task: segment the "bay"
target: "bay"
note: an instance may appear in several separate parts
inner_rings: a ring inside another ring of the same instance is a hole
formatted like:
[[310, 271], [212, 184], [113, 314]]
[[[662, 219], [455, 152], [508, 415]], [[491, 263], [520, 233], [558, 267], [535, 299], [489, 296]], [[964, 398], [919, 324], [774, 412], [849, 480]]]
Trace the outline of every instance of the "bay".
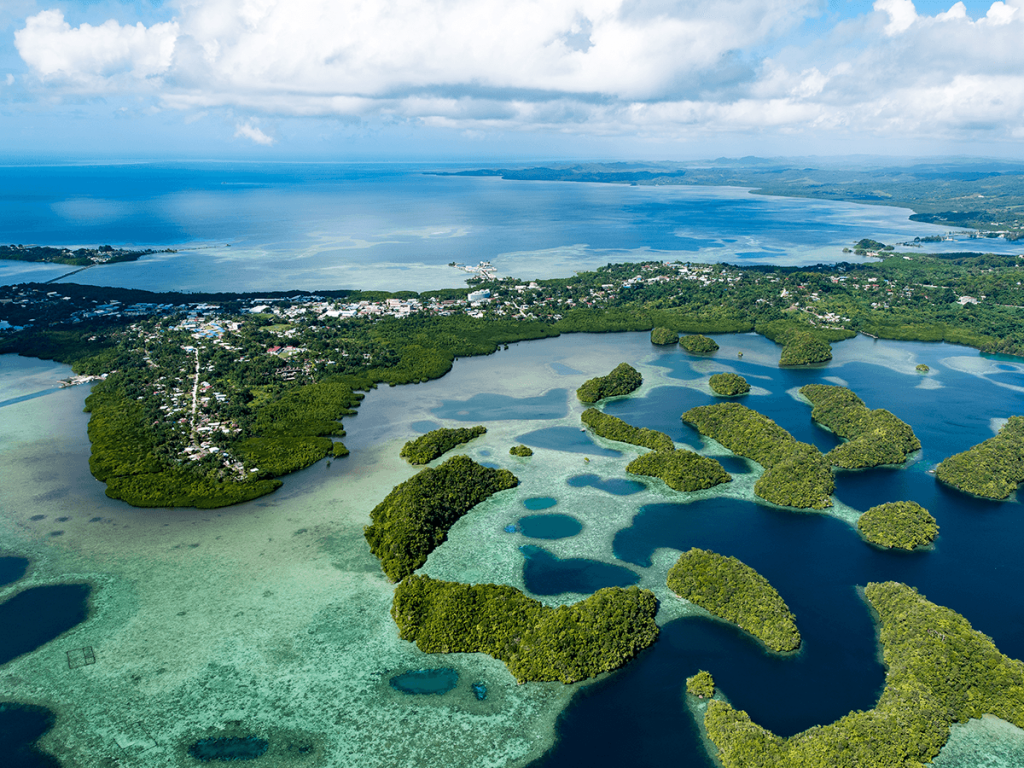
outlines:
[[[801, 264], [854, 260], [841, 249], [866, 236], [889, 243], [946, 232], [945, 228], [908, 221], [908, 209], [753, 195], [741, 188], [672, 186], [652, 187], [425, 175], [432, 166], [205, 162], [106, 165], [7, 166], [0, 175], [0, 243], [75, 246], [111, 246], [177, 250], [148, 256], [137, 262], [92, 268], [74, 275], [74, 282], [159, 291], [174, 290], [251, 291], [360, 288], [421, 290], [464, 285], [465, 273], [447, 266], [452, 261], [473, 265], [489, 259], [501, 274], [530, 279], [564, 277], [611, 262], [658, 260], [746, 263]], [[73, 271], [69, 267], [0, 261], [0, 284], [54, 279]], [[929, 244], [929, 250], [980, 250], [1017, 254], [1020, 245], [1000, 240], [962, 241]]]

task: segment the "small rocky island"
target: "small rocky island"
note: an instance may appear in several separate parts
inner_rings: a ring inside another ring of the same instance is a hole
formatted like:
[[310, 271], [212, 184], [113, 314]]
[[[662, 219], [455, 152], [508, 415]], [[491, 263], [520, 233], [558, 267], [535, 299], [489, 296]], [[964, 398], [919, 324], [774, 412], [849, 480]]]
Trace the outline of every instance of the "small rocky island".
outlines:
[[630, 394], [641, 386], [643, 380], [641, 374], [629, 364], [622, 362], [606, 376], [592, 378], [577, 389], [577, 396], [580, 401], [587, 404], [595, 403], [605, 398]]
[[857, 520], [857, 527], [868, 541], [882, 547], [909, 550], [931, 543], [938, 534], [939, 528], [934, 517], [925, 509], [914, 501], [886, 503], [870, 508]]
[[710, 354], [719, 350], [719, 345], [712, 339], [700, 334], [694, 334], [681, 337], [678, 342], [686, 351], [692, 354]]
[[719, 373], [711, 376], [709, 380], [709, 386], [716, 395], [724, 397], [729, 397], [741, 395], [749, 393], [751, 388], [749, 384], [743, 376], [733, 373]]
[[657, 345], [673, 345], [677, 343], [678, 339], [678, 333], [666, 327], [659, 326], [652, 329], [651, 334], [651, 343]]

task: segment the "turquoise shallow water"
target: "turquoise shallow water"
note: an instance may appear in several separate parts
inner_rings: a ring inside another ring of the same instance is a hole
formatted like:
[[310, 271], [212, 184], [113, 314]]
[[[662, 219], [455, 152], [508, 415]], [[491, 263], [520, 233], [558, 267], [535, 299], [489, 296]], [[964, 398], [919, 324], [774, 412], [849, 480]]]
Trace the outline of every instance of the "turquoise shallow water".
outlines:
[[[572, 387], [625, 359], [641, 369], [646, 383], [634, 396], [609, 402], [607, 410], [631, 423], [666, 431], [681, 445], [702, 446], [701, 438], [678, 419], [684, 409], [710, 401], [702, 385], [708, 364], [681, 351], [652, 350], [645, 334], [564, 337], [520, 344], [488, 358], [462, 360], [448, 378], [415, 387], [386, 388], [370, 393], [356, 417], [346, 421], [351, 459], [290, 476], [279, 493], [235, 509], [206, 513], [128, 510], [96, 498], [97, 490], [81, 465], [87, 456], [61, 457], [77, 480], [62, 493], [49, 485], [55, 450], [16, 454], [42, 432], [80, 452], [85, 418], [31, 424], [4, 437], [2, 457], [15, 455], [41, 486], [30, 511], [46, 517], [17, 530], [39, 530], [33, 551], [54, 553], [81, 546], [102, 523], [59, 523], [66, 535], [49, 538], [60, 510], [113, 521], [99, 561], [110, 560], [116, 545], [197, 558], [219, 546], [207, 567], [249, 546], [254, 558], [245, 568], [274, 574], [256, 588], [257, 603], [221, 607], [219, 593], [233, 584], [227, 579], [205, 597], [228, 642], [238, 613], [268, 610], [262, 592], [283, 590], [290, 611], [325, 584], [324, 620], [300, 635], [319, 639], [329, 621], [345, 628], [350, 646], [381, 649], [373, 676], [346, 662], [336, 666], [358, 682], [318, 684], [272, 714], [282, 724], [319, 711], [318, 698], [340, 684], [359, 705], [357, 723], [377, 717], [407, 718], [407, 729], [378, 743], [334, 740], [336, 729], [323, 731], [317, 742], [329, 765], [369, 764], [433, 738], [438, 720], [423, 719], [425, 700], [468, 737], [433, 765], [523, 765], [525, 750], [506, 752], [507, 742], [477, 743], [504, 714], [525, 711], [539, 744], [546, 744], [545, 710], [512, 708], [547, 694], [545, 687], [515, 686], [500, 665], [476, 666], [472, 655], [425, 655], [393, 638], [386, 597], [361, 538], [362, 517], [339, 529], [337, 521], [362, 479], [384, 471], [411, 473], [396, 456], [402, 441], [422, 431], [426, 417], [462, 405], [475, 394], [530, 402], [554, 387], [567, 393], [552, 417], [519, 422], [499, 412], [469, 454], [516, 471], [521, 487], [465, 517], [424, 567], [432, 577], [511, 583], [552, 604], [572, 601], [611, 582], [657, 587], [678, 552], [696, 545], [741, 558], [771, 580], [795, 613], [805, 642], [799, 655], [778, 658], [729, 625], [696, 616], [677, 617], [662, 586], [664, 632], [656, 645], [622, 670], [578, 691], [555, 725], [557, 741], [537, 766], [710, 765], [682, 695], [684, 678], [706, 668], [731, 701], [783, 736], [874, 705], [884, 678], [871, 617], [855, 589], [871, 580], [895, 579], [915, 586], [930, 599], [962, 613], [1011, 657], [1024, 658], [1024, 599], [1019, 590], [1024, 568], [1017, 550], [1024, 531], [1019, 501], [978, 501], [939, 485], [926, 471], [940, 460], [993, 435], [999, 419], [1020, 411], [1020, 394], [1001, 379], [1008, 361], [988, 360], [969, 349], [944, 344], [890, 343], [856, 339], [837, 344], [832, 364], [806, 372], [777, 369], [778, 347], [756, 335], [716, 336], [723, 349], [713, 365], [742, 373], [757, 389], [743, 401], [801, 437], [827, 449], [836, 439], [810, 421], [810, 407], [794, 398], [792, 389], [809, 382], [846, 383], [872, 407], [886, 407], [912, 425], [925, 446], [906, 467], [839, 473], [835, 498], [859, 512], [883, 501], [914, 499], [934, 513], [942, 529], [933, 550], [907, 554], [882, 551], [865, 544], [847, 521], [834, 516], [777, 509], [750, 500], [743, 489], [759, 472], [741, 459], [725, 461], [734, 482], [700, 494], [678, 494], [651, 480], [627, 496], [608, 491], [632, 482], [623, 468], [640, 449], [591, 440], [607, 452], [578, 453], [580, 405], [571, 400]], [[171, 726], [186, 710], [223, 711], [223, 705], [198, 693], [232, 681], [237, 657], [214, 655], [196, 682], [184, 675], [184, 698], [170, 697], [153, 676], [166, 661], [134, 662], [151, 688], [149, 719], [162, 721], [161, 745], [183, 748], [208, 734], [190, 730], [191, 741], [176, 740]], [[247, 639], [258, 655], [244, 657], [242, 688], [257, 701], [259, 676], [281, 674], [291, 680], [310, 646], [273, 636], [280, 617], [258, 620]], [[546, 514], [567, 513], [584, 524], [579, 535], [541, 541], [514, 526], [538, 497], [556, 501]], [[391, 690], [387, 680], [403, 671], [448, 667], [460, 672], [458, 688], [435, 696], [407, 696]], [[148, 578], [174, 582], [176, 571], [141, 560], [130, 589], [145, 593]], [[529, 460], [506, 453], [523, 433], [553, 429]], [[110, 609], [102, 607], [85, 626], [104, 655], [117, 635], [96, 634]], [[282, 565], [301, 559], [324, 569], [290, 583]], [[943, 764], [968, 768], [984, 748], [984, 729], [959, 760]], [[184, 561], [191, 591], [204, 589], [201, 573]], [[578, 381], [550, 370], [555, 362], [579, 370]], [[489, 689], [486, 701], [477, 702], [469, 683], [480, 681]], [[331, 579], [340, 567], [346, 575], [344, 602]], [[175, 621], [175, 606], [162, 609], [152, 620]], [[40, 399], [10, 406], [40, 414]], [[368, 511], [387, 491], [378, 488], [363, 503]], [[359, 600], [365, 582], [383, 599]], [[216, 535], [198, 535], [194, 526], [215, 526]], [[318, 674], [333, 668], [330, 658], [316, 662]], [[436, 417], [438, 425], [459, 425], [453, 416]], [[249, 726], [264, 715], [244, 708]], [[921, 361], [932, 369], [926, 377], [913, 372]], [[4, 552], [19, 555], [10, 532]], [[46, 662], [51, 644], [30, 657]], [[333, 487], [330, 505], [316, 494]], [[56, 405], [78, 395], [54, 394]], [[96, 673], [117, 674], [110, 664]]]

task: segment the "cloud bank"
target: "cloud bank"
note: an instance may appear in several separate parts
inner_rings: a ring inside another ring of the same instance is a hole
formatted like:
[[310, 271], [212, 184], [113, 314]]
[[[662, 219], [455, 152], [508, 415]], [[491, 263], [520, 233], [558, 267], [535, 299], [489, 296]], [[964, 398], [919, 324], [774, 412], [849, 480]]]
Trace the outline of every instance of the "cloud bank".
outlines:
[[935, 15], [920, 14], [912, 0], [878, 0], [861, 14], [828, 22], [809, 38], [802, 24], [827, 12], [820, 0], [516, 0], [177, 0], [171, 19], [155, 24], [70, 24], [59, 10], [45, 10], [27, 18], [13, 40], [38, 89], [52, 96], [120, 95], [150, 99], [157, 108], [194, 111], [223, 108], [238, 116], [235, 135], [267, 146], [273, 142], [249, 116], [327, 116], [406, 123], [472, 132], [545, 130], [601, 136], [634, 135], [673, 139], [732, 132], [861, 134], [882, 138], [921, 134], [959, 140], [1021, 141], [1024, 105], [1024, 0], [997, 1], [974, 19], [961, 1]]

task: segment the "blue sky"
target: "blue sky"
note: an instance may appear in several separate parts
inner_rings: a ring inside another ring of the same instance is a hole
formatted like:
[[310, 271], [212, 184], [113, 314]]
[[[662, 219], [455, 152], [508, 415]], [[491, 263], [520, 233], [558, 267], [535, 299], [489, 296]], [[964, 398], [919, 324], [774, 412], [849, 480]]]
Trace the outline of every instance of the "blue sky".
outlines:
[[5, 155], [73, 159], [91, 156], [355, 160], [628, 159], [692, 159], [718, 156], [840, 154], [1021, 156], [1024, 141], [1024, 0], [955, 3], [924, 0], [504, 0], [170, 0], [164, 2], [5, 0], [0, 4], [0, 137]]

